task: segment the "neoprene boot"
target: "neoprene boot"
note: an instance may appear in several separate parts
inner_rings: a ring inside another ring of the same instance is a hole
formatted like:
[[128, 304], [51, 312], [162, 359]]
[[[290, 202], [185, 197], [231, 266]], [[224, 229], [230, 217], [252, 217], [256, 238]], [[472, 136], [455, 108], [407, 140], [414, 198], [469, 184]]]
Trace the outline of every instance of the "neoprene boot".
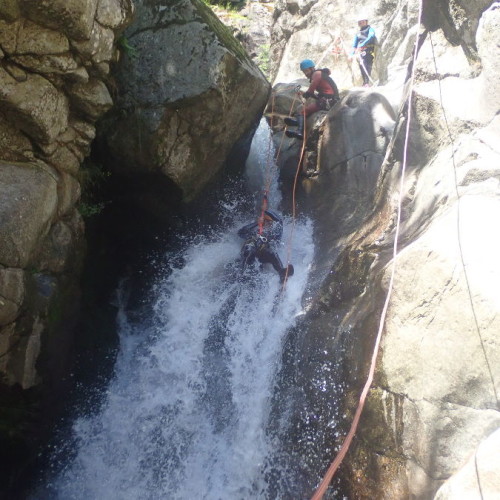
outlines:
[[303, 140], [304, 124], [304, 117], [301, 113], [296, 116], [297, 127], [297, 131], [291, 131], [287, 130], [286, 133], [287, 136], [292, 138], [296, 138], [302, 140]]

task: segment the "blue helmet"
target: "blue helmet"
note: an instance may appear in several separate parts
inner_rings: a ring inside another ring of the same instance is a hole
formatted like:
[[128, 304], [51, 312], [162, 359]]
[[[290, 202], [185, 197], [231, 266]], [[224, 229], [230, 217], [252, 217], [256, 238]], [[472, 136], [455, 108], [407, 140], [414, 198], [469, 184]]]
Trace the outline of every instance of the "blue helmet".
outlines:
[[305, 59], [300, 62], [300, 68], [303, 72], [306, 69], [315, 67], [315, 63], [311, 60], [309, 59]]

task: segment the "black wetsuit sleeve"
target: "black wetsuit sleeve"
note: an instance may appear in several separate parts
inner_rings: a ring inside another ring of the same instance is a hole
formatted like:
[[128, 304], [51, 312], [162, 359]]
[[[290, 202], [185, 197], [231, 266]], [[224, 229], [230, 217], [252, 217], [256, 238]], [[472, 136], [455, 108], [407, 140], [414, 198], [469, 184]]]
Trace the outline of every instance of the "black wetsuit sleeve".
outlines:
[[257, 222], [253, 222], [244, 226], [238, 230], [238, 236], [245, 240], [255, 235], [256, 232], [258, 228], [258, 224]]

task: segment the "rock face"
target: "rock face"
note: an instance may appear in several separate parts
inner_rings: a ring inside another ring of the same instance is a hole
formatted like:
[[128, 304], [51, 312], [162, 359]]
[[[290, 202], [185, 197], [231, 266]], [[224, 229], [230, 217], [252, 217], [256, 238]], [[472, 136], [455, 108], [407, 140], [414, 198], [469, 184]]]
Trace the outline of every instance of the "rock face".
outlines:
[[217, 16], [233, 33], [236, 39], [240, 41], [252, 60], [256, 63], [266, 76], [269, 76], [269, 63], [270, 31], [273, 18], [274, 7], [274, 3], [265, 0], [257, 2], [249, 2], [241, 5], [241, 9], [236, 9], [229, 4], [226, 4], [226, 8], [220, 5], [211, 5], [212, 9]]
[[[490, 38], [498, 29], [500, 6], [499, 2], [424, 2], [423, 27], [417, 26], [418, 2], [374, 1], [366, 5], [379, 35], [382, 53], [377, 64], [377, 77], [387, 84], [369, 91], [351, 89], [318, 125], [309, 120], [308, 136], [319, 136], [316, 176], [302, 179], [301, 207], [316, 220], [317, 255], [312, 273], [312, 295], [297, 348], [296, 383], [302, 384], [304, 395], [297, 405], [292, 433], [304, 429], [297, 442], [316, 443], [315, 458], [310, 460], [317, 481], [335, 454], [330, 451], [350, 424], [366, 375], [393, 266], [395, 273], [375, 378], [356, 437], [343, 466], [342, 480], [350, 498], [382, 499], [481, 498], [482, 478], [490, 495], [500, 495], [493, 471], [498, 470], [498, 457], [486, 465], [484, 459], [500, 427], [500, 365], [498, 281], [500, 268], [494, 249], [499, 245], [497, 232], [488, 228], [488, 221], [499, 218], [500, 121], [496, 87], [499, 75], [492, 61], [498, 58], [498, 45]], [[323, 2], [282, 4], [276, 18], [275, 71], [280, 82], [299, 76], [293, 67], [304, 56], [319, 60], [328, 46], [324, 23], [315, 22], [330, 10]], [[416, 35], [430, 29], [423, 41], [416, 67], [408, 143], [406, 137], [408, 85], [404, 85]], [[342, 1], [332, 14], [337, 30], [349, 32], [353, 18]], [[403, 161], [407, 169], [402, 188], [401, 223], [396, 260], [392, 255]], [[330, 404], [330, 398], [340, 396], [336, 376], [340, 370], [345, 378], [342, 409]], [[350, 73], [327, 63], [341, 82], [347, 82]], [[477, 482], [470, 457], [476, 448], [481, 486]], [[298, 451], [310, 456], [311, 448]], [[310, 496], [311, 489], [299, 493]]]
[[132, 4], [128, 1], [97, 0], [71, 1], [51, 1], [11, 0], [0, 5], [0, 190], [2, 202], [0, 208], [0, 367], [2, 381], [10, 385], [18, 384], [25, 389], [40, 383], [40, 370], [47, 380], [51, 378], [49, 364], [39, 365], [40, 355], [50, 358], [62, 353], [48, 351], [48, 343], [41, 339], [56, 335], [63, 322], [63, 303], [70, 309], [71, 298], [78, 276], [82, 250], [83, 222], [75, 206], [80, 196], [80, 189], [77, 173], [95, 135], [94, 121], [111, 106], [111, 98], [104, 81], [115, 52], [114, 40], [115, 31], [125, 26], [132, 14]]
[[500, 490], [500, 470], [498, 460], [498, 451], [500, 448], [500, 431], [497, 430], [484, 441], [480, 445], [466, 464], [439, 489], [434, 500], [444, 500], [460, 498], [474, 499], [487, 498], [495, 498]]
[[163, 174], [182, 191], [184, 200], [190, 201], [211, 178], [220, 170], [233, 144], [251, 129], [267, 100], [269, 86], [264, 77], [229, 31], [207, 7], [197, 0], [185, 0], [178, 2], [158, 0], [154, 2], [137, 2], [137, 18], [125, 34], [130, 51], [120, 64], [117, 76], [118, 86], [117, 106], [115, 112], [110, 116], [105, 135], [118, 172], [129, 175]]
[[115, 36], [129, 21], [133, 10], [130, 0], [8, 0], [0, 2], [0, 440], [0, 496], [13, 497], [7, 490], [12, 486], [12, 477], [19, 475], [22, 465], [29, 461], [44, 431], [44, 418], [57, 400], [70, 364], [72, 339], [80, 292], [79, 284], [84, 246], [84, 223], [76, 207], [80, 197], [79, 169], [95, 135], [95, 121], [113, 104], [105, 82], [111, 60], [116, 55]]
[[79, 169], [95, 136], [95, 121], [113, 104], [106, 83], [111, 59], [116, 55], [115, 36], [129, 21], [133, 10], [130, 0], [43, 0], [9, 0], [0, 2], [0, 440], [0, 496], [13, 497], [7, 491], [23, 466], [31, 457], [44, 431], [44, 417], [57, 400], [70, 364], [73, 332], [80, 294], [79, 284], [84, 246], [84, 223], [76, 206], [80, 197]]

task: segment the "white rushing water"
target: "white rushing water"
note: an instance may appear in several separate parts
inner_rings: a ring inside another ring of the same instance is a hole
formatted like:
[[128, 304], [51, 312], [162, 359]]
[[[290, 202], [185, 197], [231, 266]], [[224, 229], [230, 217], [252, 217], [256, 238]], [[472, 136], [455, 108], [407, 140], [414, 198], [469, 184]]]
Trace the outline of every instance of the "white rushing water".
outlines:
[[[72, 428], [77, 445], [75, 454], [46, 488], [52, 499], [211, 499], [266, 499], [266, 461], [276, 447], [275, 437], [266, 431], [270, 416], [270, 404], [286, 334], [301, 309], [301, 301], [313, 252], [311, 223], [304, 220], [296, 221], [293, 236], [290, 240], [291, 220], [285, 217], [283, 241], [280, 254], [286, 264], [289, 241], [291, 258], [296, 274], [290, 278], [283, 294], [277, 273], [268, 265], [243, 282], [228, 277], [227, 266], [237, 258], [241, 243], [235, 232], [246, 220], [237, 212], [238, 200], [222, 200], [221, 208], [232, 222], [224, 234], [199, 239], [183, 252], [183, 264], [160, 278], [153, 292], [156, 299], [152, 315], [147, 322], [130, 321], [123, 306], [119, 314], [120, 348], [114, 373], [97, 414], [77, 418]], [[256, 135], [247, 167], [248, 178], [257, 183], [267, 160], [268, 128], [262, 124]], [[275, 182], [270, 198], [271, 206], [280, 200]]]

